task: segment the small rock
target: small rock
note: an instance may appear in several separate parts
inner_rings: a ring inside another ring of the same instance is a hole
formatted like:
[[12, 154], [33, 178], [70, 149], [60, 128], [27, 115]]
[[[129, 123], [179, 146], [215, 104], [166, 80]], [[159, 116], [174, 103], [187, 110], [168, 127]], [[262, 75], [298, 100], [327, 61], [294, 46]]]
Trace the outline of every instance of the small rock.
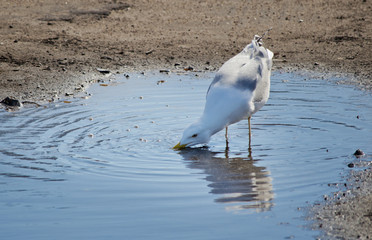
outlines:
[[101, 59], [106, 60], [112, 60], [114, 59], [108, 56], [101, 56]]
[[21, 102], [19, 100], [10, 98], [8, 97], [7, 97], [0, 102], [1, 103], [7, 106], [16, 107], [21, 107]]
[[356, 157], [360, 157], [366, 154], [362, 151], [363, 150], [357, 149], [354, 154]]
[[152, 53], [153, 53], [154, 50], [150, 50], [144, 53], [147, 55], [148, 55]]
[[354, 163], [349, 163], [348, 166], [349, 168], [353, 168], [355, 166]]
[[165, 82], [165, 80], [159, 80], [158, 82], [157, 80], [157, 85], [159, 85]]
[[183, 69], [186, 71], [192, 71], [195, 69], [193, 67], [189, 66]]
[[170, 70], [165, 70], [163, 69], [158, 71], [161, 73], [168, 73], [166, 74], [170, 73]]
[[97, 68], [96, 69], [96, 70], [103, 74], [109, 74], [110, 72], [111, 71], [107, 69]]

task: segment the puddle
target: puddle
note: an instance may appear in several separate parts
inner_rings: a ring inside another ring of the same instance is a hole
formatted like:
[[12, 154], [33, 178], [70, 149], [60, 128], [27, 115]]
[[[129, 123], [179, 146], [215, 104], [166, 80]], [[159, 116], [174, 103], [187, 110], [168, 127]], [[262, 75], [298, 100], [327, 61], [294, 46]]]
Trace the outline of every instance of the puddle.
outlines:
[[212, 73], [178, 75], [174, 74], [133, 74], [129, 77], [92, 86], [89, 90], [92, 94], [92, 98], [50, 104], [47, 108], [31, 108], [9, 113], [0, 112], [0, 230], [3, 239], [72, 239], [76, 238], [103, 239], [109, 237], [113, 239], [245, 239], [287, 239], [291, 238], [314, 239], [318, 232], [308, 230], [302, 209], [331, 191], [327, 183], [339, 182], [348, 163], [354, 159], [353, 154], [358, 147], [368, 153], [372, 144], [370, 135], [372, 127], [372, 96], [351, 87], [286, 73], [274, 72], [272, 78], [272, 90], [268, 104], [252, 117], [252, 157], [248, 153], [248, 129], [246, 120], [229, 127], [230, 148], [226, 151], [223, 131], [213, 136], [208, 148], [190, 149], [183, 151], [175, 151], [171, 149], [179, 140], [185, 127], [197, 119], [203, 110], [206, 91], [213, 77]]

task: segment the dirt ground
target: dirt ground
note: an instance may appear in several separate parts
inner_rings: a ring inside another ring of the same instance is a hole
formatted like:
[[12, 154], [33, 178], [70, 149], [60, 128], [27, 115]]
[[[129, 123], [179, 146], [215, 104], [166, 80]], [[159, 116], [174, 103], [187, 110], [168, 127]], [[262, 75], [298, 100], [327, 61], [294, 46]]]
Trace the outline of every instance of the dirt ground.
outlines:
[[152, 1], [80, 0], [3, 0], [0, 9], [0, 100], [7, 96], [11, 96], [25, 100], [40, 100], [64, 95], [87, 86], [87, 81], [99, 77], [96, 68], [104, 68], [116, 72], [165, 68], [169, 69], [192, 66], [196, 70], [215, 69], [231, 57], [242, 50], [245, 45], [249, 43], [255, 34], [262, 34], [267, 28], [273, 28], [265, 40], [265, 46], [275, 53], [275, 68], [308, 69], [326, 73], [337, 72], [348, 73], [349, 81], [371, 89], [372, 55], [372, 7], [371, 0], [339, 0], [323, 1], [319, 0], [303, 1], [282, 0], [222, 1], [209, 0], [203, 1], [182, 1], [156, 0]]
[[6, 97], [11, 97], [26, 101], [38, 101], [49, 100], [69, 95], [86, 88], [91, 80], [97, 80], [103, 76], [96, 68], [107, 69], [114, 73], [120, 72], [183, 68], [191, 66], [194, 70], [216, 70], [221, 64], [240, 51], [249, 43], [255, 34], [261, 34], [271, 27], [273, 28], [264, 40], [264, 45], [275, 53], [274, 68], [282, 68], [289, 71], [300, 70], [308, 70], [330, 74], [343, 74], [347, 82], [365, 89], [372, 89], [372, 0], [311, 0], [307, 1], [281, 0], [222, 1], [210, 0], [199, 1], [179, 0], [88, 0], [2, 0], [0, 12], [0, 101]]

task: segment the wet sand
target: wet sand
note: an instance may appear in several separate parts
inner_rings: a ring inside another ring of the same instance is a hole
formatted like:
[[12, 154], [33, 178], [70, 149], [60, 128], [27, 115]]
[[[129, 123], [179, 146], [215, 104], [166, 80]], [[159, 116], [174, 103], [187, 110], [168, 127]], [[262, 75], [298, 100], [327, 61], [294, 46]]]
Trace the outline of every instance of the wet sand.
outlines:
[[309, 219], [314, 222], [312, 228], [323, 232], [319, 239], [372, 239], [372, 196], [371, 192], [372, 180], [372, 156], [366, 155], [360, 158], [356, 158], [353, 162], [349, 163], [350, 170], [347, 174], [345, 182], [335, 183], [329, 184], [331, 188], [335, 190], [332, 195], [324, 195], [322, 201], [316, 204], [311, 208]]
[[[370, 0], [349, 1], [345, 0], [331, 1], [314, 0], [303, 2], [296, 2], [288, 0], [276, 1], [216, 1], [208, 0], [197, 3], [193, 1], [115, 1], [86, 1], [10, 0], [3, 2], [0, 11], [0, 100], [11, 97], [26, 101], [45, 101], [64, 97], [84, 90], [90, 82], [105, 77], [96, 68], [107, 69], [112, 73], [166, 69], [173, 70], [191, 67], [195, 70], [216, 70], [221, 64], [240, 51], [249, 43], [255, 34], [262, 34], [266, 29], [273, 28], [264, 40], [264, 45], [275, 53], [274, 68], [278, 69], [321, 72], [326, 77], [332, 75], [343, 76], [346, 84], [354, 84], [364, 89], [372, 89], [372, 15], [372, 6]], [[364, 228], [371, 239], [371, 227], [367, 228], [358, 221], [350, 221], [349, 216], [370, 216], [371, 208], [365, 208], [365, 200], [371, 205], [371, 191], [367, 186], [361, 195], [355, 187], [353, 197], [341, 204], [337, 202], [322, 204], [318, 212], [324, 211], [325, 216], [318, 217], [318, 226], [342, 224], [337, 228], [321, 228], [327, 233], [349, 239], [349, 234], [341, 229], [349, 228], [354, 229]], [[340, 211], [343, 206], [358, 210], [353, 214], [347, 211]], [[363, 178], [369, 182], [371, 177], [367, 175]]]

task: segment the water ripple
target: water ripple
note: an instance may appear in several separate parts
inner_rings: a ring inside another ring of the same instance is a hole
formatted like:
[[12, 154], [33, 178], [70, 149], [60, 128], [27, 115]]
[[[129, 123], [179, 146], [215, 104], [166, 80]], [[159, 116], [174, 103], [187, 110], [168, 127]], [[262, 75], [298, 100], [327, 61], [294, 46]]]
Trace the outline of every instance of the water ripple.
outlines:
[[[123, 78], [108, 83], [108, 87], [93, 85], [89, 91], [94, 95], [87, 100], [76, 99], [69, 103], [51, 103], [45, 108], [33, 108], [11, 113], [0, 112], [0, 192], [3, 203], [0, 209], [7, 216], [23, 216], [24, 208], [29, 210], [28, 222], [38, 222], [52, 213], [66, 219], [78, 219], [86, 215], [84, 221], [74, 222], [77, 226], [88, 219], [118, 219], [113, 224], [129, 219], [135, 226], [153, 226], [156, 230], [162, 226], [174, 226], [184, 234], [188, 230], [183, 226], [192, 226], [195, 220], [222, 227], [234, 221], [235, 233], [248, 233], [246, 226], [255, 226], [260, 218], [259, 232], [280, 228], [282, 232], [301, 231], [297, 227], [301, 218], [294, 208], [325, 194], [327, 183], [338, 181], [340, 169], [344, 169], [356, 148], [364, 148], [367, 152], [372, 144], [370, 136], [372, 112], [372, 96], [348, 87], [335, 85], [314, 79], [306, 80], [298, 76], [278, 73], [273, 73], [271, 94], [268, 104], [252, 117], [252, 155], [248, 149], [248, 126], [245, 120], [229, 127], [229, 149], [225, 145], [224, 133], [220, 132], [213, 136], [207, 148], [199, 148], [175, 151], [170, 148], [176, 144], [185, 128], [199, 117], [203, 109], [205, 93], [214, 74], [187, 75], [133, 74], [129, 79]], [[66, 229], [72, 226], [60, 221], [45, 221], [34, 228], [62, 226]], [[173, 220], [165, 221], [160, 226], [159, 219], [168, 219], [170, 214], [175, 214]], [[284, 231], [278, 222], [291, 222]], [[254, 214], [249, 217], [235, 217], [242, 213]], [[15, 223], [23, 230], [22, 220], [18, 219]], [[104, 227], [112, 231], [112, 225], [108, 224]]]

